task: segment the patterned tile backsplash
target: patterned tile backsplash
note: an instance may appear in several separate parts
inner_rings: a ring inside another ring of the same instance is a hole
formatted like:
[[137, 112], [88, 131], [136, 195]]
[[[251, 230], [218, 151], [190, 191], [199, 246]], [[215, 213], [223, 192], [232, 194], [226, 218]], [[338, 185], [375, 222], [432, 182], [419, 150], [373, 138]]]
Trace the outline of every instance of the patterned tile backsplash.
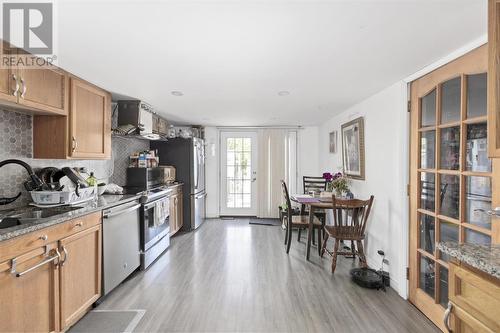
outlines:
[[[89, 171], [93, 171], [99, 180], [124, 185], [126, 181], [126, 168], [128, 165], [128, 157], [132, 152], [146, 150], [149, 148], [149, 141], [130, 138], [113, 137], [112, 142], [112, 156], [111, 160], [59, 160], [37, 159], [32, 159], [32, 116], [11, 111], [0, 110], [0, 160], [13, 158], [22, 160], [26, 162], [35, 170], [48, 166], [61, 168], [66, 166], [73, 167], [86, 167]], [[26, 205], [29, 202], [27, 193], [23, 186], [23, 182], [27, 179], [27, 173], [23, 168], [17, 165], [6, 165], [0, 169], [0, 197], [9, 197], [14, 196], [21, 192], [22, 196], [12, 204], [4, 206], [0, 206], [0, 210]]]

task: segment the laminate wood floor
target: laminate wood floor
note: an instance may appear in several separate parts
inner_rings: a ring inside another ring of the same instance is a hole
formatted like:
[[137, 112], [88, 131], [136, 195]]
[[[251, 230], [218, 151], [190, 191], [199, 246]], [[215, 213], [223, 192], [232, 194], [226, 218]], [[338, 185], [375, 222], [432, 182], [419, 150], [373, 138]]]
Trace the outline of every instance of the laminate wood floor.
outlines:
[[391, 288], [387, 292], [364, 289], [350, 282], [349, 269], [355, 265], [352, 259], [340, 257], [335, 275], [330, 273], [330, 257], [322, 258], [312, 249], [310, 262], [305, 261], [305, 236], [299, 244], [295, 234], [289, 256], [285, 252], [283, 243], [284, 233], [279, 226], [248, 225], [248, 219], [223, 220], [213, 219], [205, 222], [198, 230], [173, 237], [171, 247], [157, 262], [146, 271], [134, 275], [110, 294], [97, 309], [119, 310], [142, 309], [147, 310], [134, 332], [399, 332], [440, 332], [429, 320], [408, 302], [402, 299]]

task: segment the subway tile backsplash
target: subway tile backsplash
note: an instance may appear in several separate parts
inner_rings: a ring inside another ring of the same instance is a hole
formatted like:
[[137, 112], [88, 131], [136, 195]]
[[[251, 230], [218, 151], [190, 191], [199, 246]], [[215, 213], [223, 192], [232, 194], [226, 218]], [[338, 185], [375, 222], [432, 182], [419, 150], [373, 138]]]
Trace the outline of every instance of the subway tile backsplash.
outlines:
[[[145, 150], [149, 148], [149, 141], [127, 138], [119, 138], [113, 137], [112, 142], [112, 156], [111, 160], [63, 160], [33, 159], [32, 144], [32, 132], [33, 120], [31, 115], [24, 114], [11, 111], [0, 110], [0, 160], [13, 158], [22, 160], [26, 162], [35, 170], [45, 167], [85, 167], [90, 171], [94, 171], [95, 175], [99, 180], [124, 185], [126, 181], [126, 168], [128, 165], [128, 156], [133, 152], [139, 150]], [[22, 196], [12, 204], [4, 206], [0, 206], [0, 210], [26, 205], [29, 201], [28, 194], [24, 188], [23, 183], [27, 178], [26, 170], [18, 165], [6, 165], [0, 169], [0, 197], [11, 197], [21, 192]]]

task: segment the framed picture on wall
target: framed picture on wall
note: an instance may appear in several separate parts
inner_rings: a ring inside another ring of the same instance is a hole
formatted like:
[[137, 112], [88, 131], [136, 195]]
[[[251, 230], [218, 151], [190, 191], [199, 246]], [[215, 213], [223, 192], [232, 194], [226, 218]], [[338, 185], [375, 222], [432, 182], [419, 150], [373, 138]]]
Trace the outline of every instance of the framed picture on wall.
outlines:
[[329, 133], [329, 149], [330, 153], [337, 153], [337, 131], [333, 131]]
[[342, 144], [342, 151], [343, 167], [345, 175], [354, 179], [365, 180], [365, 154], [364, 147], [364, 120], [362, 116], [347, 123], [343, 124], [341, 128]]

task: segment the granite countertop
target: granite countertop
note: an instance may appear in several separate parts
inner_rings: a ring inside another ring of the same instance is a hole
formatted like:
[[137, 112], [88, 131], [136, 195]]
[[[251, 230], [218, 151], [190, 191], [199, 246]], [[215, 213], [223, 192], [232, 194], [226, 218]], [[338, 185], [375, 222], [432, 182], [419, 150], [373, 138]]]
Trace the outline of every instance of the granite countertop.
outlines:
[[449, 255], [457, 260], [465, 263], [496, 278], [500, 279], [500, 245], [488, 245], [466, 244], [459, 244], [456, 242], [442, 242], [437, 244], [437, 249]]
[[[142, 194], [141, 193], [136, 195], [132, 194], [114, 195], [116, 194], [106, 194], [99, 196], [97, 200], [92, 201], [76, 205], [76, 209], [67, 211], [45, 218], [41, 218], [8, 228], [0, 229], [0, 242], [51, 226], [92, 213], [110, 208], [117, 205], [139, 199]], [[32, 206], [26, 206], [15, 209], [15, 214], [36, 210], [40, 209]], [[9, 213], [12, 214], [14, 210], [7, 210], [5, 211], [0, 211], [0, 219], [9, 216]], [[168, 185], [169, 188], [173, 188], [184, 185], [179, 182]]]
[[[23, 224], [3, 229], [0, 229], [0, 242], [57, 224], [95, 212], [110, 208], [117, 205], [139, 199], [139, 195], [120, 195], [106, 194], [101, 196], [99, 196], [97, 200], [75, 206], [79, 208], [56, 215], [50, 217], [37, 219]], [[37, 210], [37, 208], [32, 206], [26, 206], [14, 210], [17, 213], [28, 212], [33, 210]], [[7, 216], [9, 211], [4, 212], [0, 211], [0, 218]]]

